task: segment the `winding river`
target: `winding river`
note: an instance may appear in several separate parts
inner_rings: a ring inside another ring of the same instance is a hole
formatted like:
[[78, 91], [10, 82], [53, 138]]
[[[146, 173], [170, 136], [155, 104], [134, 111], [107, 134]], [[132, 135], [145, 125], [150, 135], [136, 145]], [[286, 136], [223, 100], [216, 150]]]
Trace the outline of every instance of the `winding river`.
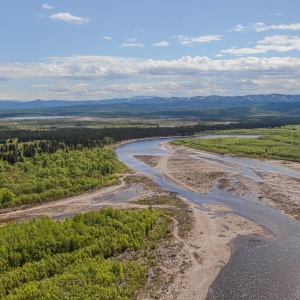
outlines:
[[[208, 203], [220, 204], [231, 208], [237, 213], [257, 222], [267, 230], [275, 234], [276, 238], [270, 241], [265, 241], [256, 237], [243, 237], [239, 239], [240, 246], [233, 254], [229, 262], [225, 265], [212, 285], [207, 296], [207, 300], [239, 300], [243, 299], [250, 300], [261, 300], [265, 299], [280, 300], [289, 300], [300, 299], [300, 223], [277, 209], [271, 207], [252, 196], [236, 196], [225, 190], [220, 190], [214, 187], [210, 193], [200, 194], [182, 189], [176, 185], [166, 182], [161, 174], [146, 164], [133, 157], [137, 155], [167, 155], [171, 153], [161, 147], [159, 143], [173, 140], [174, 138], [155, 139], [138, 141], [123, 144], [115, 149], [119, 160], [131, 168], [153, 176], [155, 182], [169, 191], [175, 192], [204, 209], [203, 204]], [[258, 174], [262, 172], [273, 172], [294, 177], [300, 179], [300, 172], [296, 172], [284, 167], [269, 163], [262, 162], [257, 160], [203, 153], [199, 151], [196, 156], [202, 159], [207, 159], [207, 162], [217, 164], [227, 170], [236, 172], [253, 180], [264, 182]], [[235, 168], [221, 162], [234, 162], [239, 167]], [[216, 158], [219, 162], [211, 162], [212, 158]], [[217, 137], [213, 135], [199, 138]]]

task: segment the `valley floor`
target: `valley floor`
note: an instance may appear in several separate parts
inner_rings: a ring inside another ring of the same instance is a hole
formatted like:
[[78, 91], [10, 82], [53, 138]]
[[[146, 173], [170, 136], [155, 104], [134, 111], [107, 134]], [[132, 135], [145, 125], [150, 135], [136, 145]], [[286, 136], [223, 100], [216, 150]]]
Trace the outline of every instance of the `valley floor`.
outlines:
[[[146, 287], [137, 294], [137, 299], [160, 299], [164, 300], [175, 299], [181, 300], [186, 299], [192, 300], [205, 299], [209, 287], [222, 267], [228, 262], [231, 252], [229, 242], [239, 235], [257, 234], [266, 238], [271, 238], [259, 224], [233, 213], [229, 208], [219, 205], [206, 205], [204, 210], [182, 199], [185, 204], [188, 218], [193, 218], [193, 227], [184, 238], [178, 233], [183, 221], [173, 217], [173, 239], [164, 242], [158, 247], [154, 258], [156, 262], [153, 272], [154, 276]], [[210, 190], [214, 182], [218, 181], [218, 186], [238, 195], [249, 193], [255, 194], [259, 199], [287, 212], [296, 218], [300, 218], [299, 200], [300, 198], [299, 179], [279, 175], [275, 173], [261, 174], [265, 181], [264, 185], [237, 174], [230, 174], [220, 167], [209, 164], [203, 160], [194, 158], [195, 150], [179, 147], [174, 147], [167, 144], [165, 146], [171, 151], [171, 155], [158, 157], [150, 156], [139, 156], [138, 158], [160, 171], [167, 180], [175, 183], [183, 188], [200, 193], [204, 193]], [[46, 215], [56, 219], [63, 219], [76, 213], [100, 209], [107, 206], [122, 208], [131, 208], [148, 207], [147, 204], [139, 204], [136, 200], [157, 195], [165, 192], [163, 189], [151, 183], [151, 180], [143, 175], [132, 172], [131, 174], [123, 174], [118, 185], [86, 193], [65, 199], [13, 210], [1, 210], [0, 215], [1, 224], [13, 220], [21, 220]], [[277, 162], [278, 163], [295, 170], [300, 170], [300, 163]], [[230, 176], [236, 180], [232, 181], [226, 180], [226, 176]], [[168, 205], [157, 205], [161, 207], [168, 207]]]

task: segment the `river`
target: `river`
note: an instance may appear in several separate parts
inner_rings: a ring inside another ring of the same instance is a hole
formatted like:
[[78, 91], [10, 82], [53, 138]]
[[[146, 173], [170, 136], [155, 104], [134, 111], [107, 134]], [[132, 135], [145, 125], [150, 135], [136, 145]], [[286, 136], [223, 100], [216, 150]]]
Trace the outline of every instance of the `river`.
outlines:
[[[220, 204], [232, 208], [234, 212], [255, 221], [274, 234], [275, 238], [269, 241], [251, 237], [241, 237], [232, 243], [235, 249], [229, 262], [223, 267], [218, 276], [211, 286], [207, 296], [207, 300], [238, 300], [242, 299], [251, 300], [261, 300], [265, 299], [280, 300], [286, 300], [300, 299], [300, 223], [287, 215], [252, 196], [237, 196], [225, 190], [219, 190], [215, 185], [210, 193], [201, 194], [185, 190], [172, 183], [167, 183], [161, 174], [146, 164], [133, 157], [137, 155], [167, 155], [171, 154], [160, 146], [161, 142], [171, 141], [173, 138], [156, 139], [137, 141], [124, 144], [115, 149], [119, 160], [131, 168], [153, 176], [155, 182], [169, 191], [175, 192], [186, 199], [204, 209], [202, 204], [209, 203]], [[263, 178], [257, 175], [261, 172], [273, 172], [294, 177], [300, 179], [300, 172], [296, 172], [284, 167], [251, 159], [240, 158], [199, 152], [198, 157], [202, 159], [207, 159], [207, 162], [217, 164], [229, 171], [234, 171], [256, 181], [263, 182]], [[231, 167], [221, 161], [235, 163], [238, 167]], [[212, 162], [211, 158], [215, 158], [219, 161]], [[213, 135], [199, 138], [217, 137]]]

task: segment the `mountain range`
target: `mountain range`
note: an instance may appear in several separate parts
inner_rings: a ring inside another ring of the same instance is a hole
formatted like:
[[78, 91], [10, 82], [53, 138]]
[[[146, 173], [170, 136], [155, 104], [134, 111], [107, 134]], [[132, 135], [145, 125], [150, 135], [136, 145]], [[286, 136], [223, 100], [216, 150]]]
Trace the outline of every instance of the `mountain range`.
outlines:
[[198, 118], [205, 121], [210, 120], [214, 121], [218, 120], [235, 121], [245, 118], [249, 119], [253, 118], [274, 117], [300, 117], [300, 95], [272, 94], [266, 95], [226, 96], [217, 96], [173, 97], [140, 96], [129, 98], [119, 98], [104, 100], [85, 100], [77, 101], [55, 100], [44, 100], [22, 101], [4, 100], [0, 101], [0, 117], [31, 116], [61, 116], [65, 115], [72, 116], [125, 117], [162, 118]]
[[300, 102], [300, 95], [270, 94], [267, 95], [257, 95], [235, 96], [218, 96], [214, 95], [210, 96], [180, 97], [168, 97], [146, 96], [138, 96], [130, 98], [118, 98], [103, 100], [81, 100], [77, 101], [67, 100], [40, 100], [40, 99], [29, 101], [7, 100], [0, 100], [0, 109], [31, 109], [80, 106], [109, 106], [117, 104], [142, 105], [148, 105], [146, 104], [164, 106], [172, 105], [189, 107], [191, 106], [196, 107], [225, 106], [269, 103], [272, 102]]

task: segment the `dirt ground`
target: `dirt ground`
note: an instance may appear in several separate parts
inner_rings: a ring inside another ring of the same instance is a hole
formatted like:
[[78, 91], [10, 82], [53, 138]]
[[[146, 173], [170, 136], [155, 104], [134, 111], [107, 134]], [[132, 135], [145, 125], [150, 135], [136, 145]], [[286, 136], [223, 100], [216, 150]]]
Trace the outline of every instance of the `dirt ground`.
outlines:
[[[138, 300], [154, 299], [167, 300], [201, 300], [205, 299], [209, 287], [222, 267], [228, 262], [231, 252], [228, 243], [238, 235], [257, 234], [266, 238], [270, 238], [258, 224], [234, 213], [225, 206], [215, 205], [207, 205], [205, 210], [201, 210], [197, 207], [186, 202], [190, 214], [193, 221], [193, 228], [184, 239], [179, 235], [178, 226], [178, 220], [173, 219], [173, 239], [159, 246], [156, 252], [157, 265], [154, 269], [154, 279], [139, 295]], [[209, 191], [214, 183], [218, 181], [218, 186], [239, 195], [246, 194], [253, 194], [263, 201], [275, 206], [300, 219], [300, 198], [299, 179], [283, 176], [273, 173], [259, 174], [264, 178], [265, 183], [255, 182], [241, 175], [229, 172], [217, 166], [209, 164], [203, 160], [193, 157], [194, 151], [183, 147], [174, 147], [166, 143], [164, 147], [171, 151], [171, 155], [158, 157], [150, 156], [138, 156], [137, 158], [154, 167], [163, 174], [166, 179], [175, 183], [186, 189], [201, 193]], [[26, 207], [20, 209], [0, 212], [0, 222], [5, 223], [11, 220], [27, 219], [44, 215], [59, 219], [81, 212], [96, 210], [108, 206], [123, 208], [137, 208], [146, 206], [133, 202], [144, 197], [151, 197], [164, 192], [163, 189], [151, 183], [151, 179], [145, 178], [140, 174], [133, 173], [121, 175], [119, 184], [114, 186], [57, 201]], [[125, 191], [128, 195], [128, 202], [112, 202], [116, 195]], [[300, 171], [300, 164], [277, 161], [277, 163], [296, 170]], [[138, 184], [134, 181], [139, 177]]]

